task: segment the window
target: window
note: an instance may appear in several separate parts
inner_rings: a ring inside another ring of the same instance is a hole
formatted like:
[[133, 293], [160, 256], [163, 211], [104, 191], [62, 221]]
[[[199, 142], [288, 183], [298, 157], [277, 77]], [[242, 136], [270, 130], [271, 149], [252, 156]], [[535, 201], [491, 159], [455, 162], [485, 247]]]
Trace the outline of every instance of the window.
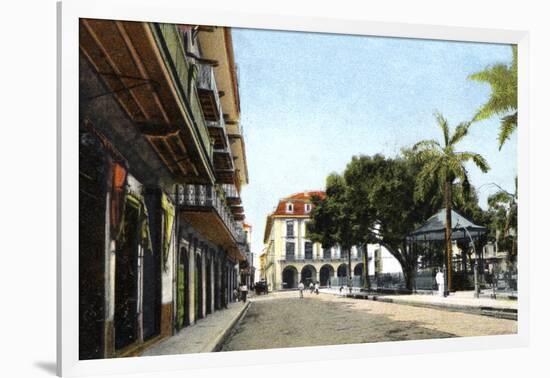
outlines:
[[305, 212], [307, 213], [311, 212], [311, 204], [307, 203], [305, 205]]
[[293, 260], [295, 255], [295, 243], [293, 242], [286, 242], [286, 259], [289, 260]]
[[292, 221], [287, 221], [286, 224], [286, 233], [287, 237], [294, 237], [294, 222]]
[[324, 248], [323, 251], [323, 258], [326, 259], [331, 259], [331, 248]]
[[291, 203], [287, 203], [286, 206], [286, 212], [288, 213], [292, 213], [293, 211], [293, 204]]
[[304, 245], [305, 253], [305, 259], [313, 259], [313, 254], [312, 243], [310, 242], [305, 242], [305, 247]]

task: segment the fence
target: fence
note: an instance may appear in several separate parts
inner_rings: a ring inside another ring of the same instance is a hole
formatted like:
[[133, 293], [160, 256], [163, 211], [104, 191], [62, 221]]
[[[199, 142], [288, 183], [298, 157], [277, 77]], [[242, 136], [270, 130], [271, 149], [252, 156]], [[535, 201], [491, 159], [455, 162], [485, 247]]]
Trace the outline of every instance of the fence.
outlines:
[[[342, 286], [347, 287], [348, 285], [348, 277], [344, 276], [337, 276], [335, 277], [331, 277], [330, 280], [330, 285], [333, 287], [338, 288]], [[364, 277], [360, 276], [353, 276], [352, 279], [352, 287], [356, 287], [359, 288], [364, 287]]]
[[375, 290], [380, 289], [402, 289], [406, 287], [404, 277], [402, 273], [378, 273], [380, 274], [369, 276], [371, 288]]

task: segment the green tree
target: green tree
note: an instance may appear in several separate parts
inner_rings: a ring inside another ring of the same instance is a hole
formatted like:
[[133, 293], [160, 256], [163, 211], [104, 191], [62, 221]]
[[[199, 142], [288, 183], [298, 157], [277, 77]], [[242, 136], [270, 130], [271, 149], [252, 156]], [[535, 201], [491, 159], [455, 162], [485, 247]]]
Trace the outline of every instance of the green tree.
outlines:
[[476, 121], [487, 119], [495, 115], [501, 117], [501, 125], [498, 140], [500, 150], [507, 139], [508, 140], [517, 127], [517, 65], [518, 61], [517, 50], [517, 45], [512, 45], [513, 57], [511, 64], [494, 64], [479, 72], [470, 75], [469, 79], [480, 82], [489, 84], [491, 88], [491, 94], [488, 101], [479, 109], [473, 120]]
[[[415, 178], [419, 174], [421, 166], [413, 154], [405, 151], [402, 157], [388, 158], [381, 155], [353, 157], [351, 162], [347, 166], [344, 174], [349, 190], [348, 201], [357, 222], [358, 241], [365, 246], [369, 243], [378, 243], [386, 248], [397, 260], [401, 265], [407, 289], [413, 290], [418, 257], [407, 241], [407, 235], [436, 211], [438, 204], [434, 204], [429, 201], [416, 201], [415, 196]], [[431, 192], [436, 193], [435, 189], [425, 188]]]
[[348, 198], [349, 192], [345, 179], [337, 173], [333, 173], [327, 177], [326, 184], [326, 198], [312, 197], [313, 208], [311, 212], [311, 217], [312, 221], [307, 224], [308, 238], [314, 242], [318, 242], [325, 246], [332, 246], [339, 245], [343, 251], [346, 251], [348, 256], [348, 277], [350, 276], [351, 268], [351, 262], [350, 255], [352, 246], [357, 244], [358, 234], [356, 225], [358, 224], [355, 215], [351, 210]]
[[472, 152], [459, 152], [455, 150], [456, 146], [468, 133], [470, 123], [460, 123], [451, 135], [447, 120], [438, 112], [435, 116], [443, 134], [443, 145], [435, 140], [424, 140], [415, 144], [413, 149], [423, 166], [417, 178], [415, 187], [416, 191], [416, 197], [421, 200], [426, 198], [427, 188], [432, 188], [436, 182], [443, 193], [443, 201], [446, 212], [445, 238], [447, 259], [447, 288], [451, 291], [452, 273], [451, 211], [453, 194], [452, 190], [454, 181], [458, 179], [466, 193], [470, 190], [468, 174], [465, 164], [471, 161], [485, 174], [490, 167], [482, 155]]
[[514, 262], [517, 256], [517, 177], [515, 183], [515, 192], [511, 193], [499, 187], [500, 190], [488, 198], [489, 210], [491, 217], [491, 227], [499, 249], [508, 251], [508, 258], [510, 262]]

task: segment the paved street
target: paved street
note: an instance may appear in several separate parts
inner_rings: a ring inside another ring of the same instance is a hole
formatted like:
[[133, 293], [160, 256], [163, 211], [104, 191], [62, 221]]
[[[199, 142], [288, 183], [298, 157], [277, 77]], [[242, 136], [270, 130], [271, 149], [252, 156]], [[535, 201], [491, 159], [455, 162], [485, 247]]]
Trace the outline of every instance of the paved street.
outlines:
[[350, 299], [327, 294], [317, 295], [306, 293], [304, 299], [299, 299], [296, 291], [271, 294], [254, 298], [246, 316], [223, 346], [222, 351], [244, 350], [341, 344], [472, 336], [508, 334], [517, 333], [517, 322], [513, 320], [501, 319], [477, 315], [366, 300]]

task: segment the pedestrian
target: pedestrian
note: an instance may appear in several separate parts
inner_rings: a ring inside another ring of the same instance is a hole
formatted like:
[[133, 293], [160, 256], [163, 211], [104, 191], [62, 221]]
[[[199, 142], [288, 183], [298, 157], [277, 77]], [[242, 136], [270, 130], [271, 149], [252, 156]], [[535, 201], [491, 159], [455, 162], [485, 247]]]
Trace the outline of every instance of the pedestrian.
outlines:
[[303, 282], [300, 282], [298, 286], [300, 298], [303, 298], [303, 292], [305, 287], [304, 286]]
[[315, 288], [315, 292], [317, 296], [319, 293], [319, 284], [320, 283], [316, 282], [314, 288]]
[[233, 300], [238, 302], [239, 300], [239, 293], [236, 287], [233, 291]]
[[241, 298], [243, 302], [246, 302], [247, 298], [248, 289], [247, 285], [243, 283], [240, 288]]
[[439, 296], [444, 297], [444, 280], [445, 280], [443, 272], [442, 273], [441, 269], [438, 269], [435, 279], [438, 286], [438, 292]]
[[309, 287], [310, 293], [312, 294], [314, 290], [314, 286], [313, 282], [310, 282]]

